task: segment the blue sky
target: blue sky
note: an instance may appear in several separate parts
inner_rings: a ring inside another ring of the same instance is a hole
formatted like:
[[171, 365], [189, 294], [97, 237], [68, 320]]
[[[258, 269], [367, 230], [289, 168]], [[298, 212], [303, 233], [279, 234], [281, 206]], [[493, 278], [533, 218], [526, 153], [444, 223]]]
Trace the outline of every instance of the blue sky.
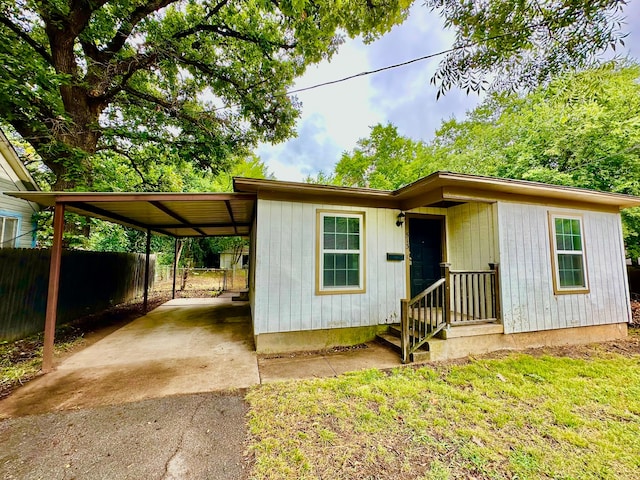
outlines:
[[[299, 181], [322, 170], [330, 172], [343, 152], [354, 148], [358, 139], [369, 135], [369, 126], [390, 122], [397, 126], [400, 133], [417, 140], [430, 140], [443, 120], [453, 117], [462, 118], [466, 111], [474, 108], [480, 100], [477, 94], [467, 95], [459, 90], [452, 90], [436, 101], [436, 87], [428, 83], [442, 57], [437, 58], [297, 94], [303, 105], [302, 113], [297, 125], [298, 137], [278, 145], [261, 145], [256, 152], [277, 178], [283, 180]], [[417, 2], [412, 8], [409, 19], [372, 44], [365, 45], [359, 39], [346, 41], [332, 60], [309, 68], [306, 74], [296, 82], [295, 88], [305, 87], [397, 63], [451, 48], [454, 34], [444, 30], [439, 17]], [[628, 36], [625, 42], [628, 53], [635, 58], [640, 58], [640, 2], [632, 0], [625, 10]]]

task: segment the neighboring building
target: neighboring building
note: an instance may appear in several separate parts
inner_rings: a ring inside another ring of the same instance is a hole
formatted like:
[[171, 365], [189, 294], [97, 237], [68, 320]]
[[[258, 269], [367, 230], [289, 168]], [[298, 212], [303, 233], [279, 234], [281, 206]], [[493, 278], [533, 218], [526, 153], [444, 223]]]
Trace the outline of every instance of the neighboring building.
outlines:
[[243, 247], [241, 252], [237, 252], [233, 250], [229, 250], [213, 255], [213, 268], [228, 269], [228, 270], [235, 269], [248, 268], [249, 260], [249, 246]]
[[15, 151], [2, 131], [0, 129], [0, 248], [30, 248], [35, 246], [35, 228], [32, 217], [38, 208], [37, 204], [13, 197], [6, 196], [1, 192], [10, 191], [34, 191], [40, 189], [18, 157]]
[[[256, 345], [258, 352], [325, 347], [369, 340], [389, 325], [405, 320], [405, 360], [426, 349], [430, 358], [447, 358], [499, 349], [612, 339], [626, 335], [630, 311], [620, 209], [640, 205], [640, 198], [530, 182], [437, 172], [394, 192], [239, 178], [233, 182], [236, 192], [257, 194], [257, 204], [252, 236], [250, 296]], [[406, 304], [404, 318], [401, 300], [415, 297], [433, 285], [428, 293]]]

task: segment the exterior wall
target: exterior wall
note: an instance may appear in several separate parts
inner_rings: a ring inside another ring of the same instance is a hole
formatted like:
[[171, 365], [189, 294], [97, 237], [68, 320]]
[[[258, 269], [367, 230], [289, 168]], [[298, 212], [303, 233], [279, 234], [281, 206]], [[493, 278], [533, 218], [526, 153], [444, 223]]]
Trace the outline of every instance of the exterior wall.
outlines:
[[15, 247], [20, 248], [30, 248], [34, 246], [34, 235], [30, 233], [35, 229], [32, 223], [32, 214], [36, 211], [29, 202], [4, 195], [1, 192], [6, 191], [14, 191], [19, 190], [18, 186], [9, 179], [3, 170], [0, 167], [0, 216], [11, 217], [18, 218], [18, 238]]
[[[404, 261], [386, 261], [386, 253], [405, 253], [404, 229], [396, 226], [398, 210], [356, 207], [264, 200], [259, 199], [257, 205], [257, 230], [255, 262], [254, 323], [254, 334], [370, 326], [399, 321], [400, 299], [406, 295], [406, 273]], [[364, 232], [366, 244], [366, 293], [315, 295], [316, 245], [316, 212], [319, 209], [365, 212]]]
[[[628, 322], [630, 318], [629, 300], [620, 215], [616, 213], [551, 208], [543, 206], [500, 202], [497, 207], [501, 279], [502, 315], [505, 333], [515, 333]], [[560, 213], [579, 214], [583, 217], [583, 235], [590, 292], [585, 294], [554, 294], [548, 215], [549, 210]]]
[[451, 207], [447, 211], [447, 258], [452, 270], [489, 270], [489, 263], [498, 262], [497, 208], [495, 203], [467, 203]]

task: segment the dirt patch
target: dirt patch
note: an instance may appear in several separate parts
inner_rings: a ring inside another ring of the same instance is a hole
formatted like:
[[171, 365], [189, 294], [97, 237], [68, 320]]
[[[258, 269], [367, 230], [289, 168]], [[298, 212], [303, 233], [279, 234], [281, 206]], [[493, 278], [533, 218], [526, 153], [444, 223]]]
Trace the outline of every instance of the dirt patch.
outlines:
[[[515, 353], [519, 353], [535, 357], [550, 356], [589, 360], [587, 359], [601, 358], [613, 355], [619, 355], [625, 357], [632, 357], [640, 355], [640, 327], [630, 326], [628, 332], [628, 337], [624, 339], [589, 344], [553, 346], [526, 349], [522, 350], [501, 350], [485, 354], [465, 357], [456, 359], [431, 362], [440, 365], [463, 365], [475, 360], [482, 359], [499, 359], [511, 356]], [[419, 368], [424, 365], [416, 364], [414, 368]]]

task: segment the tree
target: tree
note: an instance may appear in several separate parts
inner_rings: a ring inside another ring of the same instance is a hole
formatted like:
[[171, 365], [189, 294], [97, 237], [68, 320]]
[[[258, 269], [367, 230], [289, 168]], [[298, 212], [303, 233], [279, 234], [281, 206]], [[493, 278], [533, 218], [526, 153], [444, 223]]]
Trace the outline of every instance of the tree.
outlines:
[[358, 140], [356, 148], [351, 152], [345, 152], [335, 167], [335, 172], [332, 178], [332, 183], [350, 186], [366, 187], [378, 189], [393, 190], [422, 176], [424, 171], [431, 172], [439, 168], [430, 148], [424, 143], [420, 141], [414, 141], [399, 135], [395, 126], [391, 124], [383, 125], [379, 124], [371, 127], [370, 137]]
[[432, 80], [439, 88], [438, 96], [456, 85], [468, 92], [483, 90], [508, 90], [518, 88], [534, 88], [549, 81], [562, 72], [594, 66], [599, 53], [623, 43], [624, 34], [621, 28], [626, 0], [517, 0], [470, 1], [466, 0], [426, 0], [425, 4], [443, 17], [445, 26], [454, 29], [456, 36], [453, 49], [441, 63]]
[[145, 169], [140, 165], [153, 157], [187, 160], [214, 173], [226, 168], [232, 155], [242, 154], [259, 140], [276, 142], [291, 137], [299, 108], [296, 99], [285, 95], [287, 89], [309, 64], [334, 55], [344, 35], [362, 35], [369, 42], [405, 18], [410, 0], [387, 0], [383, 2], [360, 0], [304, 1], [152, 0], [0, 0], [0, 115], [23, 137], [29, 141], [55, 176], [54, 189], [91, 188], [93, 168], [104, 152], [111, 152], [140, 173]]

